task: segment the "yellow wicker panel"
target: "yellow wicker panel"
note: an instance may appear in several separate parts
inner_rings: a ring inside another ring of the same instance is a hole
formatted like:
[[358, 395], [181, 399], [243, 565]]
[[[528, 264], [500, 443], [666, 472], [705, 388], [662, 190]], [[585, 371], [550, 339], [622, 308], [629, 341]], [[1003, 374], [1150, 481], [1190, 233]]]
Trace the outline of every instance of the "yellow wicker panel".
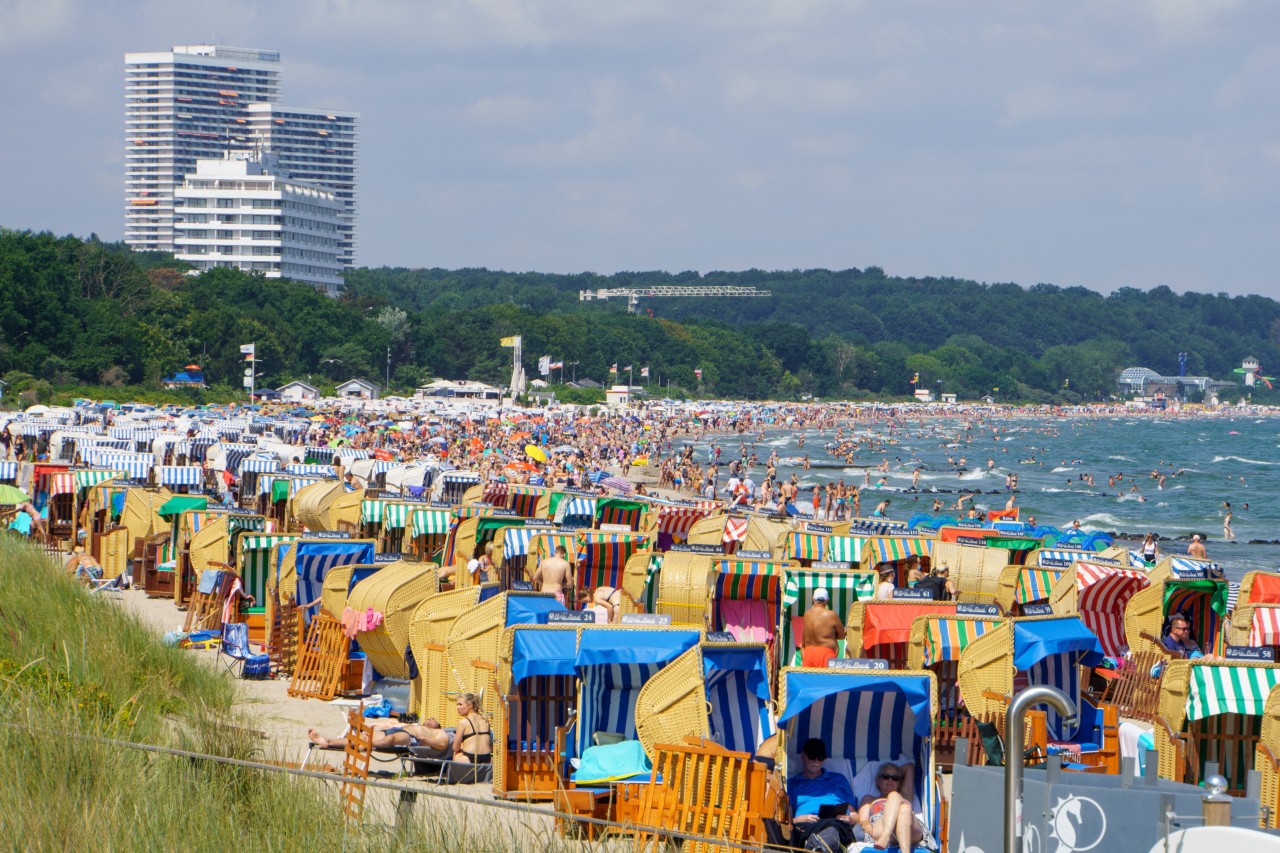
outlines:
[[416, 713], [423, 718], [435, 716], [443, 726], [452, 724], [446, 720], [456, 721], [456, 710], [447, 694], [454, 689], [452, 676], [448, 668], [445, 643], [449, 627], [457, 616], [475, 606], [480, 591], [476, 586], [434, 594], [423, 600], [414, 612], [410, 625], [410, 646], [418, 666], [419, 676], [412, 692]]
[[421, 602], [438, 592], [438, 580], [432, 564], [400, 561], [386, 565], [375, 574], [357, 583], [348, 596], [347, 606], [359, 612], [370, 608], [383, 614], [383, 622], [376, 630], [357, 633], [356, 641], [377, 671], [391, 677], [407, 679], [411, 676], [404, 652], [409, 648], [413, 616]]
[[[474, 555], [478, 530], [478, 518], [469, 518], [458, 521], [454, 536], [454, 553], [449, 561], [452, 564], [464, 567], [471, 560]], [[454, 579], [455, 583], [462, 583], [461, 579], [455, 574]], [[461, 574], [465, 574], [464, 570]]]
[[292, 519], [298, 525], [314, 532], [331, 530], [329, 516], [329, 505], [339, 497], [346, 494], [345, 486], [338, 480], [321, 480], [300, 489], [289, 498], [286, 511], [286, 518]]
[[722, 546], [725, 524], [727, 520], [727, 515], [720, 514], [701, 519], [694, 523], [686, 540], [689, 544]]
[[227, 516], [223, 513], [218, 515], [207, 515], [200, 530], [192, 536], [189, 546], [189, 559], [197, 577], [212, 563], [229, 563], [229, 537]]
[[1013, 691], [1013, 667], [1014, 639], [1012, 622], [1006, 622], [977, 638], [967, 646], [961, 655], [958, 668], [958, 682], [961, 695], [971, 714], [980, 721], [991, 721], [1004, 712], [1004, 703], [984, 696], [984, 691], [991, 691], [1002, 696], [1010, 696]]
[[1053, 613], [1058, 616], [1078, 616], [1077, 570], [1074, 565], [1063, 571], [1051, 589], [1049, 599], [1049, 604], [1053, 609]]
[[934, 544], [931, 565], [935, 567], [946, 565], [949, 569], [949, 577], [960, 592], [962, 601], [988, 603], [994, 601], [998, 593], [1001, 574], [1007, 566], [1010, 552], [1003, 549], [939, 541]]
[[714, 556], [687, 552], [668, 552], [664, 557], [662, 570], [659, 576], [659, 589], [655, 609], [656, 614], [671, 614], [673, 624], [695, 626], [704, 629], [709, 623], [713, 592], [713, 581], [717, 571]]
[[1129, 600], [1125, 608], [1124, 621], [1127, 644], [1132, 652], [1150, 652], [1161, 651], [1156, 644], [1144, 638], [1143, 633], [1155, 638], [1159, 637], [1163, 619], [1163, 603], [1164, 589], [1163, 578], [1156, 578], [1158, 567], [1149, 574], [1153, 581], [1150, 586], [1135, 593]]
[[505, 620], [508, 593], [502, 593], [459, 615], [453, 620], [446, 635], [446, 659], [457, 690], [479, 694], [492, 684], [493, 672], [475, 663], [488, 664], [497, 669]]
[[486, 488], [484, 484], [478, 484], [468, 488], [463, 494], [462, 498], [459, 503], [462, 505], [469, 505], [481, 502]]
[[140, 558], [142, 553], [132, 550], [140, 541], [144, 541], [159, 532], [169, 529], [169, 524], [157, 514], [157, 510], [173, 495], [169, 490], [162, 487], [157, 489], [137, 488], [129, 488], [126, 493], [126, 500], [121, 514], [120, 525], [129, 529], [132, 538], [131, 557]]
[[118, 527], [102, 534], [102, 564], [105, 577], [117, 577], [126, 571], [132, 541], [130, 531], [122, 527]]
[[746, 537], [739, 547], [744, 550], [770, 551], [774, 559], [783, 560], [792, 528], [790, 524], [759, 517], [752, 516], [749, 522]]
[[322, 609], [340, 620], [346, 606], [351, 578], [356, 565], [342, 565], [331, 568], [326, 575], [322, 588], [321, 603]]
[[277, 597], [281, 600], [287, 600], [296, 596], [296, 542], [285, 551], [280, 561], [278, 576], [278, 588], [276, 588], [276, 573], [268, 573], [267, 586], [269, 591], [274, 589]]
[[[633, 599], [640, 600], [643, 596], [644, 590], [648, 576], [648, 569], [653, 554], [653, 550], [642, 550], [634, 553], [629, 557], [623, 571], [622, 587]], [[648, 541], [656, 541], [655, 538]]]
[[682, 744], [684, 736], [710, 737], [710, 728], [701, 650], [696, 646], [685, 652], [650, 678], [639, 690], [635, 708], [635, 719], [638, 738], [651, 762], [656, 756], [656, 744]]
[[1265, 704], [1255, 768], [1260, 772], [1262, 779], [1260, 801], [1261, 805], [1269, 809], [1269, 818], [1263, 825], [1272, 828], [1280, 826], [1280, 766], [1277, 762], [1280, 758], [1280, 685], [1271, 691]]
[[344, 523], [351, 525], [353, 529], [359, 525], [361, 505], [365, 495], [365, 490], [359, 489], [348, 492], [345, 491], [333, 498], [329, 504], [327, 522], [329, 530], [341, 530]]

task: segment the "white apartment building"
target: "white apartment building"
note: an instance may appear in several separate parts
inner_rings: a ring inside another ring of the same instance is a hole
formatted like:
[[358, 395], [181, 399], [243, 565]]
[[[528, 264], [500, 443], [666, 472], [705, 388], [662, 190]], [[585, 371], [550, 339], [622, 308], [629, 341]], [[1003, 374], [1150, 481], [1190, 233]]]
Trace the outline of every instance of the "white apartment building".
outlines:
[[280, 164], [294, 179], [306, 181], [331, 190], [343, 205], [342, 261], [347, 268], [354, 264], [355, 252], [357, 113], [288, 107], [270, 103], [258, 103], [247, 106], [249, 132], [263, 149], [276, 156]]
[[278, 106], [281, 65], [278, 52], [214, 45], [175, 46], [170, 52], [126, 53], [126, 243], [139, 250], [175, 251], [174, 192], [195, 169], [197, 160], [222, 158], [227, 152], [264, 150], [277, 153], [281, 167], [298, 180], [309, 181], [333, 193], [342, 205], [340, 256], [346, 268], [354, 263], [356, 199], [356, 113], [282, 107]]
[[174, 255], [200, 271], [229, 266], [271, 278], [285, 278], [312, 285], [336, 297], [342, 283], [342, 204], [331, 191], [292, 178], [268, 155], [256, 160], [244, 152], [228, 154], [223, 159], [198, 159], [195, 171], [174, 192], [175, 218]]

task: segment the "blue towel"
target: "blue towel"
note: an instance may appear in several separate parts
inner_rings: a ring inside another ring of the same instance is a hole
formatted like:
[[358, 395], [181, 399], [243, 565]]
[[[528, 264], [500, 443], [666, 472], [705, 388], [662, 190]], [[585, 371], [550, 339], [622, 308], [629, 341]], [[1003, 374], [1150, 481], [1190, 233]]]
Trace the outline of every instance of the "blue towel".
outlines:
[[639, 741], [625, 741], [614, 744], [587, 747], [583, 754], [578, 768], [573, 775], [576, 784], [585, 785], [619, 780], [643, 774], [651, 774], [652, 766]]

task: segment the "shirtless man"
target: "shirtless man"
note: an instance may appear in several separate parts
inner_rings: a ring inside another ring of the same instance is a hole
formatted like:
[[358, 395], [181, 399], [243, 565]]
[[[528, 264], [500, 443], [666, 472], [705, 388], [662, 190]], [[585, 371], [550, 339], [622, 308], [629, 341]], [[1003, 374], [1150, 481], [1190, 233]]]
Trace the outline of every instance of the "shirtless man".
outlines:
[[829, 660], [838, 656], [838, 641], [845, 638], [846, 630], [839, 617], [829, 606], [829, 592], [824, 588], [819, 588], [813, 593], [812, 604], [804, 616], [802, 640], [802, 666], [825, 668]]
[[1193, 534], [1192, 539], [1187, 550], [1187, 554], [1194, 558], [1203, 559], [1207, 559], [1207, 552], [1204, 544], [1201, 540], [1200, 534]]
[[532, 576], [532, 584], [543, 593], [553, 593], [560, 604], [565, 604], [564, 583], [571, 569], [565, 547], [557, 546], [553, 556], [539, 563]]

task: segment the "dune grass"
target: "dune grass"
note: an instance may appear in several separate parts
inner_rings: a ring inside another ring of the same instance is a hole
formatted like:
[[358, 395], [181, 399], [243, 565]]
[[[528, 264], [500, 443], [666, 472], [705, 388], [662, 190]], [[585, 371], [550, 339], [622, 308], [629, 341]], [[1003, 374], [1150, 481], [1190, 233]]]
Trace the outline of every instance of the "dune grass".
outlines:
[[108, 600], [90, 596], [44, 555], [7, 534], [0, 534], [0, 838], [19, 849], [170, 850], [214, 851], [263, 850], [544, 850], [568, 847], [543, 829], [524, 829], [486, 809], [482, 813], [423, 799], [398, 831], [393, 822], [394, 793], [371, 791], [362, 828], [348, 829], [339, 810], [336, 784], [114, 746], [71, 736], [76, 733], [252, 760], [272, 760], [265, 742], [227, 729], [227, 722], [248, 728], [253, 722], [234, 715], [235, 684], [184, 651], [162, 645], [149, 629]]

